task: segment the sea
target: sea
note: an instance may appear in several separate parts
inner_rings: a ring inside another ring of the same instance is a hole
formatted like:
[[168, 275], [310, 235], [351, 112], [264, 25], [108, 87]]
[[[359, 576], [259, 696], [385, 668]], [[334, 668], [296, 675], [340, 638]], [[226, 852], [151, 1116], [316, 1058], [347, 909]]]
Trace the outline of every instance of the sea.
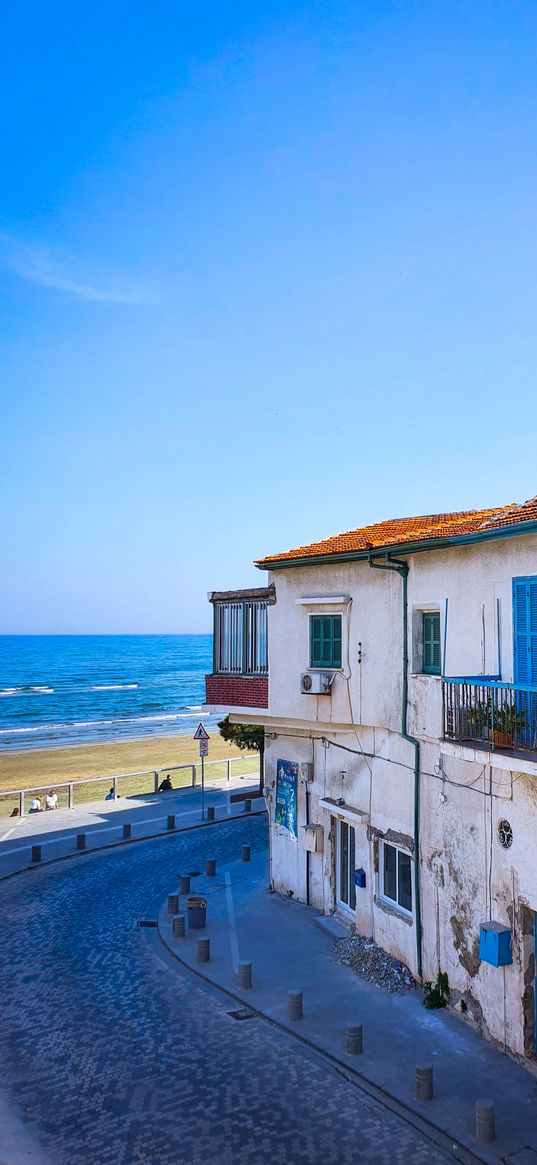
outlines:
[[0, 750], [36, 748], [125, 740], [142, 737], [194, 732], [201, 718], [207, 728], [215, 730], [218, 717], [202, 716], [205, 674], [212, 670], [212, 636], [208, 634], [183, 635], [0, 636]]

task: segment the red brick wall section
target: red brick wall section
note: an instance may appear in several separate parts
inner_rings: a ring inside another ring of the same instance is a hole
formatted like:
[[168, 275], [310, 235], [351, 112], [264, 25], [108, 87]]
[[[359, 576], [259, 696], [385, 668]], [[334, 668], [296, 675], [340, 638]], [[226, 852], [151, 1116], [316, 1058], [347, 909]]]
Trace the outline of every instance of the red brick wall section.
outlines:
[[257, 676], [223, 675], [212, 674], [205, 677], [206, 687], [206, 703], [234, 707], [249, 707], [268, 708], [268, 676]]

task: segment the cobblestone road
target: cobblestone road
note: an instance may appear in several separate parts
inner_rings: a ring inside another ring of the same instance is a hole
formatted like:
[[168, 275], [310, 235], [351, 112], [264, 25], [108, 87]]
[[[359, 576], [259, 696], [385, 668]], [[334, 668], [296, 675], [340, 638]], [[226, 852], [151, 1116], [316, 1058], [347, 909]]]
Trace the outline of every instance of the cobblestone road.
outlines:
[[119, 849], [23, 874], [0, 886], [0, 985], [2, 1004], [0, 1039], [3, 1084], [36, 1138], [57, 1165], [299, 1165], [403, 1165], [444, 1165], [453, 1161], [404, 1122], [361, 1093], [297, 1043], [258, 1020], [235, 1022], [220, 1002], [161, 962], [136, 919], [174, 886], [179, 873], [202, 868], [208, 856], [223, 861], [237, 857], [245, 841], [257, 849], [266, 847], [266, 825], [263, 819], [251, 819]]

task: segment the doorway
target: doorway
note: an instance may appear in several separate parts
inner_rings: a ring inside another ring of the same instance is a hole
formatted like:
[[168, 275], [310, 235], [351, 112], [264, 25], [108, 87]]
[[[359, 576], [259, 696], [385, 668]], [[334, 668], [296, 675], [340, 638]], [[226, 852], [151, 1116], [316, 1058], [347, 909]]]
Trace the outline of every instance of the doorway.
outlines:
[[356, 906], [356, 889], [354, 880], [355, 864], [355, 829], [346, 822], [339, 820], [337, 824], [336, 879], [336, 894], [338, 906], [354, 914]]

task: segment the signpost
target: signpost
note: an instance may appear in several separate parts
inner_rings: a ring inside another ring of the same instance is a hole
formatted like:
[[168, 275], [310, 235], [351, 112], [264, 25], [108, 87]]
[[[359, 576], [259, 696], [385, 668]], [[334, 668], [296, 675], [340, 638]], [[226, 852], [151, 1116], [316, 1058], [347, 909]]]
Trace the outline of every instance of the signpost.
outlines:
[[199, 741], [199, 753], [201, 760], [201, 808], [202, 820], [204, 820], [204, 759], [208, 754], [208, 749], [209, 735], [206, 731], [202, 722], [200, 722], [192, 739]]

